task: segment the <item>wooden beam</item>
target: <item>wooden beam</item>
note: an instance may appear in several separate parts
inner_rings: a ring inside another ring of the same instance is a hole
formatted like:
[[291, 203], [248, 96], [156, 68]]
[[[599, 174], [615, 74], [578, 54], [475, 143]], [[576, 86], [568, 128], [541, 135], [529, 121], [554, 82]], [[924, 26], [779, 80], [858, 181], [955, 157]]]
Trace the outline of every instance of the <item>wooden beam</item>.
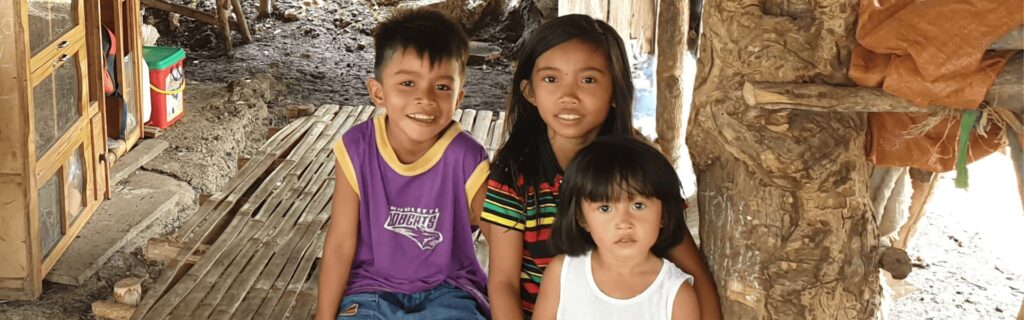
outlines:
[[248, 26], [247, 19], [241, 5], [239, 0], [229, 0], [235, 14], [236, 21], [235, 22], [237, 25], [241, 34], [242, 34], [244, 43], [248, 44], [253, 42], [250, 30]]
[[1024, 54], [1018, 53], [1008, 61], [991, 87], [986, 95], [985, 100], [994, 106], [1005, 108], [1010, 110], [1019, 115], [1024, 114]]
[[[890, 94], [878, 88], [844, 87], [821, 84], [752, 82], [746, 82], [742, 90], [743, 98], [748, 105], [771, 109], [797, 109], [815, 111], [850, 112], [930, 112], [944, 107], [932, 105], [924, 108], [917, 106], [902, 98]], [[985, 98], [986, 102], [1015, 111], [1019, 114], [1024, 113], [1024, 59], [1021, 54], [1016, 54], [1006, 65], [997, 77]]]
[[1019, 313], [1017, 317], [1017, 320], [1024, 320], [1024, 303], [1023, 301], [1019, 312]]
[[1024, 50], [1024, 27], [1020, 27], [1007, 33], [1005, 36], [998, 40], [990, 46], [990, 50]]
[[911, 201], [909, 209], [909, 216], [907, 220], [898, 232], [898, 238], [892, 245], [897, 248], [905, 249], [909, 248], [910, 240], [916, 232], [917, 226], [924, 216], [926, 212], [925, 208], [936, 187], [937, 174], [930, 173], [916, 168], [911, 168], [910, 171], [912, 191]]
[[206, 13], [194, 8], [173, 3], [169, 3], [162, 0], [141, 0], [142, 4], [153, 8], [172, 13], [175, 13], [186, 16], [208, 25], [214, 26], [218, 26], [219, 24], [216, 17], [210, 14]]

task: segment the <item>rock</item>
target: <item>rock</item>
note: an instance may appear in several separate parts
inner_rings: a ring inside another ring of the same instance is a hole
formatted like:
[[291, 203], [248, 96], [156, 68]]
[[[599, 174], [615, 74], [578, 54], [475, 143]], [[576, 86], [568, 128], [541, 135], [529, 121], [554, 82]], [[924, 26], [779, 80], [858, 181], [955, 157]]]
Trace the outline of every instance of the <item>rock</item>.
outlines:
[[880, 268], [889, 272], [893, 278], [899, 280], [904, 279], [908, 276], [912, 269], [910, 258], [904, 250], [892, 247], [887, 247], [882, 249], [880, 260], [879, 259]]
[[477, 22], [488, 16], [495, 15], [505, 6], [505, 0], [419, 0], [401, 4], [396, 8], [400, 9], [419, 8], [423, 7], [440, 11], [446, 13], [459, 22], [467, 29], [471, 29], [475, 27]]
[[500, 57], [501, 53], [501, 49], [496, 46], [483, 42], [471, 41], [469, 47], [470, 55], [467, 64], [473, 66], [482, 64], [485, 62], [494, 60]]
[[305, 8], [292, 8], [294, 9], [289, 9], [285, 11], [283, 17], [283, 21], [289, 22], [296, 21], [301, 19], [305, 19], [306, 15], [306, 11]]

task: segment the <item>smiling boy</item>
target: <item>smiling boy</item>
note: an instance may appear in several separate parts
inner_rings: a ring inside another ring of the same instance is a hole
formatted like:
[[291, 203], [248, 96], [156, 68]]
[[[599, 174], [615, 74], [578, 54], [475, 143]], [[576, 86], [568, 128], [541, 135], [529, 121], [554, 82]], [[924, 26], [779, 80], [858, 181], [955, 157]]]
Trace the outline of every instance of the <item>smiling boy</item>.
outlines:
[[386, 109], [386, 113], [351, 128], [334, 144], [336, 181], [329, 229], [325, 240], [318, 296], [317, 319], [404, 318], [484, 319], [489, 310], [484, 293], [485, 275], [475, 257], [470, 227], [475, 225], [481, 211], [489, 165], [485, 150], [451, 118], [462, 99], [469, 40], [460, 26], [438, 12], [415, 9], [399, 12], [379, 25], [375, 35], [375, 68], [373, 78], [367, 80], [368, 93], [375, 104]]

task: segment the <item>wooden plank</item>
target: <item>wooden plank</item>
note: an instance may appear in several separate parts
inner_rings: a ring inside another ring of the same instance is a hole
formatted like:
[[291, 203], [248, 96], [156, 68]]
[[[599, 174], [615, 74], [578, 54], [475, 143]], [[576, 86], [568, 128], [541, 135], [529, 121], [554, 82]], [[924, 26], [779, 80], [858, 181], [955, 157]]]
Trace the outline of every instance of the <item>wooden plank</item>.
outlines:
[[465, 109], [462, 114], [460, 122], [460, 125], [464, 131], [468, 131], [472, 130], [476, 115], [477, 111], [473, 109]]
[[[296, 277], [304, 279], [309, 267], [305, 261], [312, 261], [315, 257], [315, 251], [322, 247], [323, 238], [321, 231], [325, 226], [327, 217], [318, 215], [312, 222], [306, 224], [306, 229], [302, 230], [296, 229], [300, 233], [293, 233], [289, 239], [289, 244], [278, 252], [289, 252], [287, 255], [276, 255], [264, 272], [253, 286], [241, 305], [232, 312], [234, 319], [271, 319], [270, 315], [285, 289]], [[325, 186], [327, 192], [333, 192], [333, 183]], [[301, 267], [300, 262], [306, 267], [304, 271]], [[310, 207], [306, 212], [313, 212]], [[294, 239], [295, 245], [291, 244]]]
[[[251, 161], [237, 172], [226, 184], [221, 191], [211, 197], [212, 201], [201, 204], [200, 208], [171, 235], [170, 239], [181, 242], [185, 242], [186, 238], [190, 238], [196, 227], [218, 209], [221, 201], [233, 193], [243, 193], [251, 184], [238, 188], [240, 184], [256, 171], [261, 164], [268, 158], [276, 158], [276, 155], [265, 151], [261, 151], [253, 158], [262, 160]], [[269, 150], [283, 151], [282, 143], [290, 144], [302, 137], [302, 133], [313, 123], [307, 119], [296, 121], [282, 129], [281, 134], [271, 139], [264, 144], [261, 150]]]
[[[277, 239], [289, 239], [284, 242], [284, 251], [295, 247], [301, 234], [309, 227], [311, 218], [322, 210], [316, 207], [325, 205], [333, 193], [333, 181], [324, 179], [322, 184], [318, 192], [314, 193], [311, 189], [304, 190], [303, 195], [290, 212], [292, 216], [298, 216], [299, 225], [295, 228], [280, 228], [272, 238], [269, 234], [263, 240], [270, 241], [269, 250], [262, 250], [245, 269], [217, 305], [211, 318], [224, 319], [229, 317], [234, 312], [261, 272], [266, 267], [271, 255], [281, 249]], [[308, 206], [316, 210], [307, 210]], [[315, 226], [318, 230], [320, 225]]]
[[492, 158], [497, 151], [501, 146], [504, 143], [506, 135], [505, 130], [505, 124], [506, 112], [500, 112], [497, 119], [495, 123], [494, 129], [491, 131], [488, 144], [488, 151]]
[[372, 114], [374, 110], [374, 106], [361, 106], [359, 115], [357, 119], [357, 123], [361, 123], [367, 120]]
[[[477, 113], [475, 118], [473, 127], [471, 129], [471, 135], [482, 145], [486, 144], [488, 131], [489, 131], [493, 122], [492, 123], [493, 112], [489, 110], [482, 110]], [[465, 129], [470, 130], [470, 127]]]
[[303, 286], [296, 298], [296, 302], [292, 309], [289, 312], [287, 318], [290, 319], [310, 319], [315, 315], [316, 297], [319, 283], [320, 269], [321, 264], [319, 259], [313, 263], [315, 269], [307, 281], [303, 283]]
[[374, 113], [373, 113], [372, 117], [375, 117], [386, 113], [386, 109], [382, 107], [375, 107]]
[[[141, 319], [146, 316], [155, 308], [161, 305], [162, 297], [175, 292], [172, 286], [184, 278], [186, 270], [191, 271], [196, 267], [209, 269], [209, 265], [204, 265], [203, 261], [192, 267], [186, 267], [186, 261], [188, 256], [197, 249], [200, 244], [200, 239], [211, 238], [214, 230], [218, 228], [216, 223], [210, 223], [206, 224], [195, 232], [195, 236], [190, 237], [191, 250], [182, 250], [170, 267], [166, 268], [153, 286], [154, 290], [145, 295], [133, 319]], [[313, 123], [306, 121], [298, 125], [290, 132], [287, 138], [281, 138], [276, 145], [269, 142], [264, 146], [272, 146], [277, 147], [264, 160], [260, 161], [260, 165], [268, 161], [273, 162], [279, 153], [284, 149], [300, 138], [305, 131]], [[248, 217], [236, 216], [227, 223], [227, 229], [220, 232], [218, 237], [231, 239], [239, 234], [247, 223]], [[227, 196], [230, 202], [231, 197], [238, 197], [248, 189], [251, 182], [247, 183], [242, 187], [237, 187], [244, 178], [237, 178], [244, 175], [240, 174], [228, 181], [232, 193]], [[217, 220], [224, 219], [215, 217], [226, 217], [228, 205], [220, 205], [217, 201], [213, 201], [209, 206], [203, 206], [209, 214]], [[169, 310], [170, 306], [164, 306], [157, 310], [158, 318], [162, 318]], [[210, 251], [218, 255], [223, 249], [216, 246], [211, 246]], [[246, 166], [246, 170], [254, 170], [258, 164], [253, 167]], [[225, 194], [219, 193], [215, 198], [224, 198]], [[226, 246], [226, 242], [223, 242], [220, 246]], [[177, 303], [176, 301], [162, 305]], [[195, 224], [200, 224], [201, 218]], [[233, 187], [231, 180], [235, 181]]]
[[461, 120], [461, 116], [463, 112], [463, 109], [459, 108], [461, 109], [457, 109], [453, 112], [452, 119], [457, 122], [458, 122]]
[[[217, 288], [227, 288], [239, 271], [252, 256], [260, 245], [259, 239], [262, 235], [279, 230], [287, 220], [284, 215], [274, 215], [271, 219], [265, 220], [252, 219], [247, 215], [235, 215], [244, 219], [250, 219], [239, 235], [226, 239], [222, 238], [217, 241], [206, 256], [211, 258], [205, 258], [183, 278], [179, 281], [161, 302], [165, 302], [166, 307], [158, 310], [156, 305], [151, 313], [155, 312], [168, 313], [164, 315], [156, 313], [154, 319], [161, 319], [166, 316], [173, 319], [207, 318], [189, 316], [201, 299], [205, 302], [218, 297]], [[304, 201], [305, 197], [299, 196], [296, 200], [296, 192], [304, 187], [300, 183], [291, 189], [291, 195], [284, 197], [289, 200], [284, 202], [278, 208], [289, 206], [292, 199], [296, 201]], [[242, 262], [234, 265], [230, 264], [235, 259]], [[213, 251], [220, 245], [220, 251]], [[210, 297], [205, 296], [212, 291]]]
[[[184, 244], [165, 239], [157, 238], [150, 238], [147, 242], [144, 252], [145, 259], [149, 261], [156, 261], [165, 265], [171, 262], [178, 254], [182, 250], [187, 249]], [[198, 262], [202, 255], [209, 247], [209, 245], [202, 245], [187, 258], [188, 263], [194, 263]]]
[[[287, 285], [286, 290], [277, 302], [269, 316], [265, 319], [283, 319], [285, 315], [295, 304], [299, 291], [307, 281], [306, 276], [316, 260], [317, 253], [321, 251], [326, 233], [326, 225], [322, 224], [320, 229], [309, 235], [313, 244], [306, 253], [302, 256], [302, 263], [292, 278], [294, 278]], [[258, 313], [256, 319], [264, 319], [258, 316], [262, 315], [263, 308], [260, 309], [261, 313]], [[326, 217], [322, 217], [317, 220], [326, 220]], [[310, 281], [318, 281], [318, 279], [310, 279]], [[268, 303], [263, 306], [271, 305], [274, 303]]]

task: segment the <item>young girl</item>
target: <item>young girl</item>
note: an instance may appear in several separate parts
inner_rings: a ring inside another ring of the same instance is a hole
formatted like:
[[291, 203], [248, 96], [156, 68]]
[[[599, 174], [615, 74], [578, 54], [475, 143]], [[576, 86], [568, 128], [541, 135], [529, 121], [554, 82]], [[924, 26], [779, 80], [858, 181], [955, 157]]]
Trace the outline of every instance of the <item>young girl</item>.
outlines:
[[[509, 138], [494, 158], [481, 220], [487, 222], [482, 229], [490, 245], [488, 291], [494, 319], [522, 319], [530, 317], [534, 308], [544, 269], [555, 255], [549, 244], [552, 224], [556, 216], [563, 169], [578, 151], [599, 136], [612, 135], [635, 135], [632, 120], [633, 87], [626, 53], [622, 40], [610, 25], [583, 15], [565, 15], [542, 24], [527, 41], [518, 56], [508, 111]], [[678, 231], [684, 239], [682, 244], [667, 250], [668, 259], [695, 278], [695, 287], [703, 309], [702, 319], [720, 319], [720, 312], [717, 294], [709, 273], [686, 229]]]
[[698, 319], [700, 314], [691, 277], [680, 270], [665, 258], [668, 251], [683, 240], [685, 226], [680, 182], [670, 163], [652, 146], [637, 139], [624, 136], [611, 136], [597, 139], [579, 152], [567, 168], [566, 181], [562, 189], [563, 199], [553, 229], [551, 242], [555, 251], [563, 255], [556, 256], [546, 269], [533, 319], [642, 319]]

